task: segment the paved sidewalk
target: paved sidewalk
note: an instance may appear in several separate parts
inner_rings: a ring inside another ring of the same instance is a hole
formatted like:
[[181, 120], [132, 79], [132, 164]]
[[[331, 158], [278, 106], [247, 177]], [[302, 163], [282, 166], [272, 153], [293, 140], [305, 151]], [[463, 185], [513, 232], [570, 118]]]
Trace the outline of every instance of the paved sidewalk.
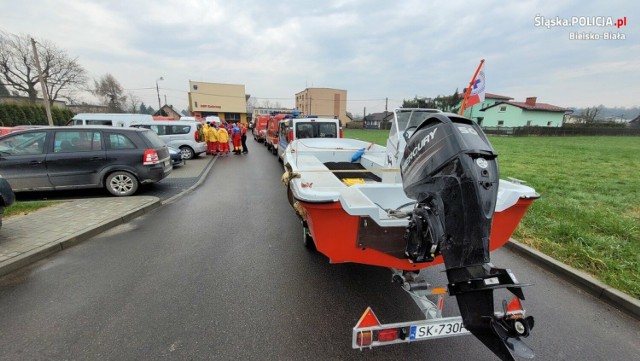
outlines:
[[0, 234], [0, 276], [6, 274], [94, 236], [118, 225], [123, 224], [161, 205], [160, 198], [148, 196], [132, 196], [128, 197], [94, 198], [65, 201], [61, 204], [44, 208], [30, 214], [11, 217], [4, 219]]

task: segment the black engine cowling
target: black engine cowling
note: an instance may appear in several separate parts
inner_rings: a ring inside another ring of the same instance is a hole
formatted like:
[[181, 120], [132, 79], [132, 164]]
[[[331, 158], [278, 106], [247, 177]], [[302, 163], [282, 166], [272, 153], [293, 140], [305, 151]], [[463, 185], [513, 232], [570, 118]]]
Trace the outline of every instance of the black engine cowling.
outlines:
[[[532, 357], [533, 353], [512, 330], [495, 326], [513, 324], [495, 316], [493, 296], [493, 289], [506, 288], [519, 298], [524, 299], [521, 286], [509, 270], [499, 269], [490, 264], [489, 243], [492, 221], [497, 198], [499, 175], [495, 151], [478, 125], [468, 119], [445, 113], [435, 113], [417, 126], [414, 132], [410, 128], [404, 133], [407, 144], [400, 165], [404, 191], [411, 198], [417, 201], [405, 234], [407, 244], [405, 253], [413, 262], [430, 262], [438, 253], [443, 256], [449, 283], [449, 293], [456, 296], [465, 327], [503, 360], [513, 360], [512, 351], [524, 357]], [[533, 317], [527, 324], [533, 326]]]

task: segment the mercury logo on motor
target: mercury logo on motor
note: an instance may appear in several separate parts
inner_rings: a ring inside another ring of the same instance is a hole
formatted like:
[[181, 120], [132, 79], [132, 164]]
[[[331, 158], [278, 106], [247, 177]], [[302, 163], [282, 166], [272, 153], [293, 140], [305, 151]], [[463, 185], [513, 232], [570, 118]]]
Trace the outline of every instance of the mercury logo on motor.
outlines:
[[421, 152], [425, 145], [429, 143], [430, 141], [434, 139], [435, 135], [436, 132], [438, 128], [434, 128], [434, 130], [428, 133], [420, 142], [416, 144], [415, 148], [411, 151], [409, 155], [403, 163], [402, 167], [405, 168], [409, 166], [413, 161], [416, 155]]

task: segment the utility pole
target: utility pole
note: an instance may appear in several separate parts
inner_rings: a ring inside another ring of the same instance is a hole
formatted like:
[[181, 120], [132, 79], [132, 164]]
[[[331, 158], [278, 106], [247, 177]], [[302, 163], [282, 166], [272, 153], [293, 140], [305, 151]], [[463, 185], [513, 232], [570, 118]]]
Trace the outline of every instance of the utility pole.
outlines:
[[48, 94], [47, 88], [42, 74], [41, 66], [39, 60], [38, 53], [36, 47], [36, 42], [32, 37], [31, 40], [34, 53], [35, 62], [38, 70], [39, 80], [42, 89], [44, 102], [45, 102], [45, 107], [49, 126], [55, 125], [53, 123]]
[[156, 85], [158, 100], [158, 110], [162, 109], [161, 108], [161, 101], [159, 91], [158, 81], [160, 81], [164, 80], [162, 76], [156, 80]]
[[386, 115], [388, 108], [388, 97], [386, 97], [385, 100], [385, 115]]

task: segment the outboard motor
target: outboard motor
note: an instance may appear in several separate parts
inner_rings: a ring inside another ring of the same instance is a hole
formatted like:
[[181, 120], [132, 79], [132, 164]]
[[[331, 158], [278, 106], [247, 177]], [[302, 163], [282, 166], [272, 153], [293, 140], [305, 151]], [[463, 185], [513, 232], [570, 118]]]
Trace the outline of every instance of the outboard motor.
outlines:
[[[499, 177], [496, 159], [497, 155], [479, 126], [468, 119], [445, 113], [435, 113], [413, 129], [409, 128], [404, 132], [407, 143], [400, 165], [404, 191], [407, 196], [417, 201], [405, 233], [406, 247], [406, 256], [414, 262], [430, 262], [439, 254], [443, 256], [449, 283], [448, 288], [451, 295], [456, 296], [465, 327], [498, 356], [503, 360], [514, 360], [513, 353], [519, 356], [530, 358], [534, 356], [533, 352], [519, 337], [526, 337], [533, 326], [533, 317], [524, 317], [524, 312], [508, 312], [514, 302], [519, 306], [524, 294], [511, 270], [495, 268], [490, 262], [489, 245], [491, 227], [497, 196]], [[503, 301], [503, 313], [496, 315], [492, 290], [506, 288], [516, 296], [509, 306]]]

